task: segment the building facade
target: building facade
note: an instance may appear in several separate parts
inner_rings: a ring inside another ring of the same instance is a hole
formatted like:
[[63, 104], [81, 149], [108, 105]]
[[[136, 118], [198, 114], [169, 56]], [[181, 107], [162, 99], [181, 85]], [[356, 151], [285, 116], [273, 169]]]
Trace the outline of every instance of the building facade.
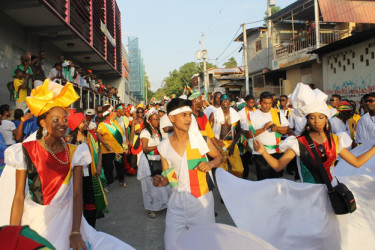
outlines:
[[[127, 62], [123, 60], [123, 55], [121, 33], [121, 14], [115, 0], [25, 0], [23, 1], [1, 1], [0, 6], [0, 30], [1, 34], [0, 39], [0, 81], [3, 85], [12, 80], [12, 74], [14, 67], [20, 63], [20, 57], [27, 54], [38, 55], [39, 51], [45, 51], [44, 67], [46, 75], [61, 56], [86, 70], [91, 70], [98, 78], [102, 79], [105, 85], [110, 84], [120, 89], [121, 99], [126, 97], [126, 89], [119, 80], [124, 74], [124, 69]], [[9, 93], [0, 92], [0, 97], [4, 100], [9, 99]], [[90, 100], [94, 99], [93, 95]]]
[[139, 48], [138, 38], [136, 37], [129, 37], [128, 39], [129, 53], [129, 72], [130, 76], [129, 81], [129, 90], [131, 94], [139, 100], [145, 100], [145, 72], [144, 68], [143, 59], [141, 55], [141, 51]]

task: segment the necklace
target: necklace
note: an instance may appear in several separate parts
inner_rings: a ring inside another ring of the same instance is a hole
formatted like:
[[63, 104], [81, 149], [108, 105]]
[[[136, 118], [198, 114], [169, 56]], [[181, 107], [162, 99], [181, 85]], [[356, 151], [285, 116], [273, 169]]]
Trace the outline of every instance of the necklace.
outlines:
[[68, 147], [66, 143], [61, 138], [61, 141], [63, 145], [65, 152], [67, 160], [68, 161], [64, 162], [59, 159], [58, 158], [48, 146], [46, 143], [45, 138], [46, 137], [42, 137], [42, 141], [44, 146], [48, 152], [52, 155], [53, 158], [57, 160], [60, 164], [65, 165], [69, 164], [70, 162], [70, 155]]

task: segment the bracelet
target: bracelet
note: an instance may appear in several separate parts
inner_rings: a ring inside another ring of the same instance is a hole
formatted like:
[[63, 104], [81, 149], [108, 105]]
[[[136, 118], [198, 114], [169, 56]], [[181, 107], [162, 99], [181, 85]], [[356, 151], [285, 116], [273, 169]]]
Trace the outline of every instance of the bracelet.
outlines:
[[22, 116], [21, 118], [21, 121], [24, 122], [25, 122], [25, 120]]
[[70, 235], [68, 236], [71, 237], [73, 235], [80, 235], [82, 234], [78, 231], [72, 231]]

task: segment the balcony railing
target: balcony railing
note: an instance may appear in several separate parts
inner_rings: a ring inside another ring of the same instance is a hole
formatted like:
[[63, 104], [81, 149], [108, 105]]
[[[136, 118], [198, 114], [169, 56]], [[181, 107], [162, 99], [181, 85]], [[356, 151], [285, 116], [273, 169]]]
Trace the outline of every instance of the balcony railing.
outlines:
[[[292, 53], [308, 48], [314, 48], [316, 45], [316, 32], [310, 32], [308, 33], [304, 33], [300, 34], [296, 37], [295, 37], [294, 41], [286, 42], [274, 46], [274, 59], [278, 59], [287, 56]], [[321, 30], [320, 35], [320, 42], [321, 46], [329, 44], [342, 39], [347, 32], [345, 31], [325, 30]]]

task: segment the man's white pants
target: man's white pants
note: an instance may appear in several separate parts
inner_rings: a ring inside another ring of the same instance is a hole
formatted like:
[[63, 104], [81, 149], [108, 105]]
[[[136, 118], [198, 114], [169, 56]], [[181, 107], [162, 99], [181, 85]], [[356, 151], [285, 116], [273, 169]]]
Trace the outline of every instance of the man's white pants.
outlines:
[[214, 201], [212, 191], [198, 198], [194, 197], [190, 192], [181, 192], [173, 191], [168, 203], [167, 210], [165, 236], [164, 234], [165, 248], [168, 250], [170, 250], [172, 246], [179, 236], [183, 232], [194, 226], [205, 224], [215, 223], [214, 208]]

